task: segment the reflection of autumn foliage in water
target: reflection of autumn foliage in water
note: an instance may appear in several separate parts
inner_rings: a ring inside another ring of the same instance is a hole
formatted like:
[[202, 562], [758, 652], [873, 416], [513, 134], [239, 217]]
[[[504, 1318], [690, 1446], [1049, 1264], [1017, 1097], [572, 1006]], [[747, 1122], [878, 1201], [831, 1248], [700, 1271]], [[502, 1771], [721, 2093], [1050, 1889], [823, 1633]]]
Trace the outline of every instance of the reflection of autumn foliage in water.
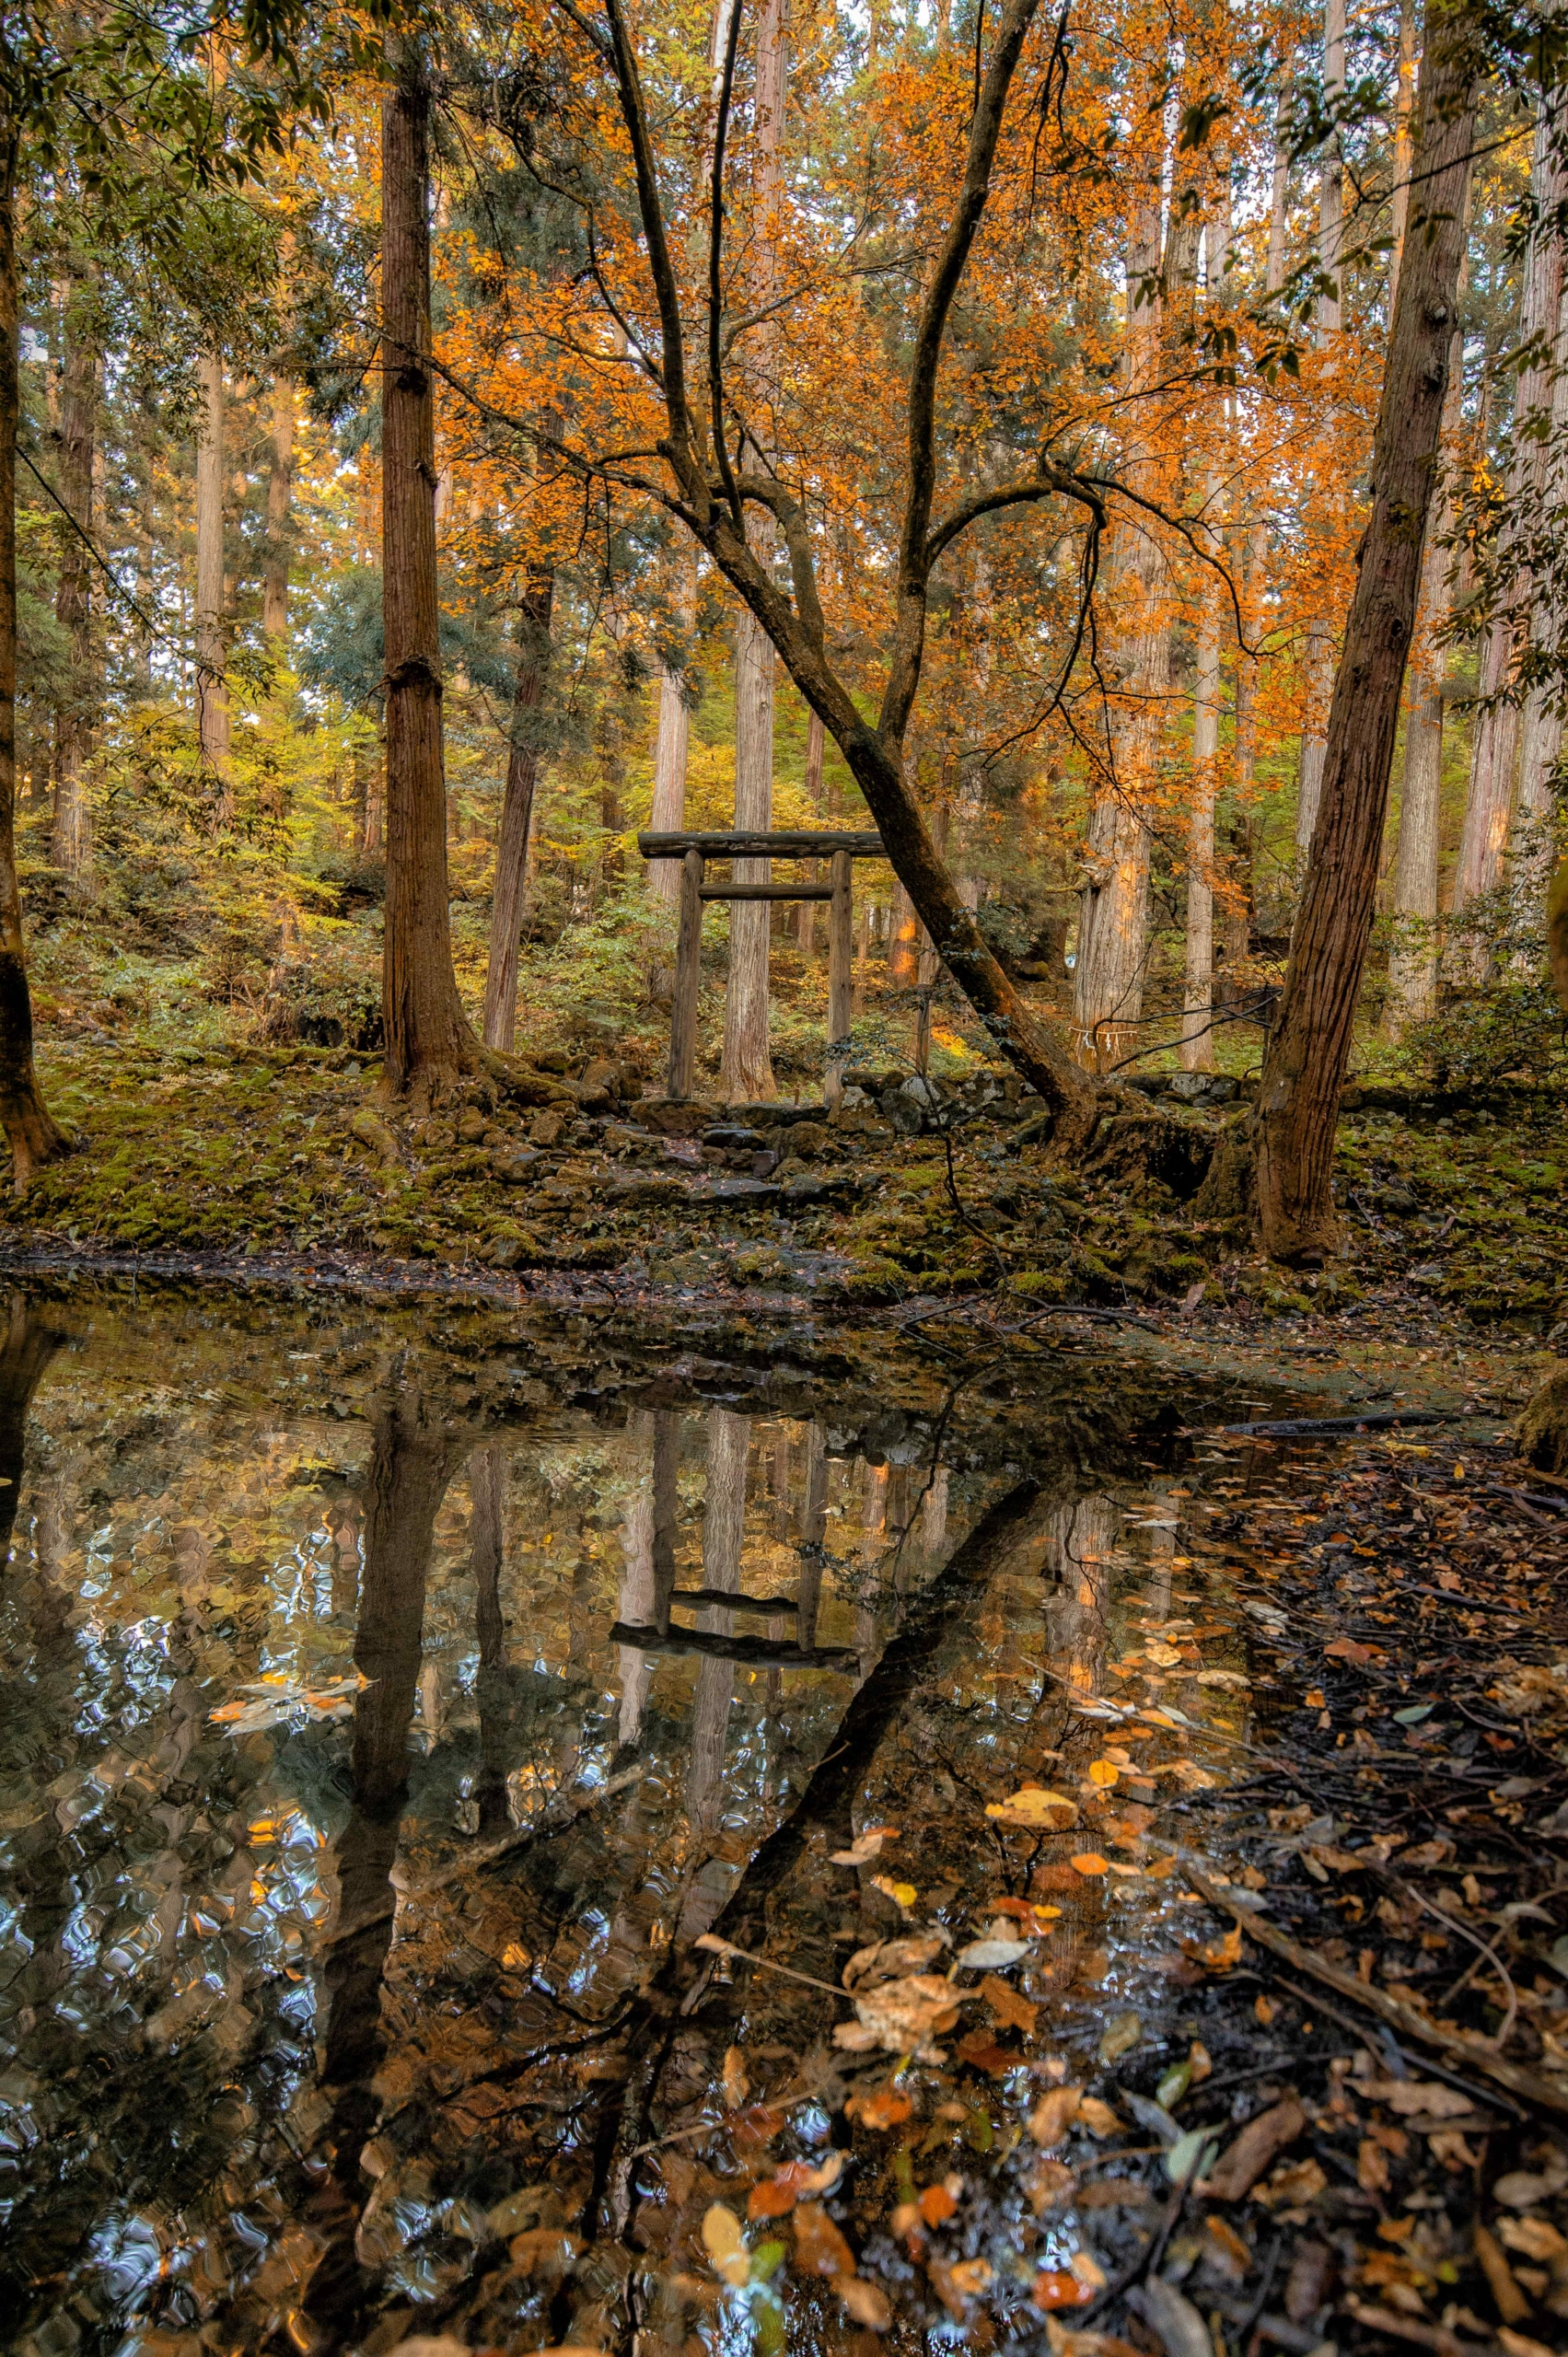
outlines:
[[[49, 1318], [13, 1320], [0, 1372], [18, 1471], [6, 1840], [27, 1956], [3, 1995], [20, 2073], [5, 2083], [17, 2119], [62, 2122], [46, 2144], [25, 2136], [7, 2251], [9, 2294], [37, 2324], [67, 2294], [108, 2348], [136, 2329], [220, 2330], [228, 2349], [329, 2346], [408, 2314], [481, 2345], [608, 2344], [702, 2258], [699, 2205], [717, 2180], [702, 2139], [637, 2154], [734, 2096], [837, 2070], [828, 2040], [845, 2006], [719, 1977], [698, 1997], [691, 1937], [707, 1923], [834, 1985], [849, 1946], [898, 1928], [903, 1888], [960, 1918], [999, 1856], [981, 1804], [1070, 1743], [1058, 1657], [1094, 1650], [1087, 1605], [1063, 1585], [1041, 1651], [1041, 1584], [1073, 1553], [1110, 1556], [1115, 1508], [1070, 1469], [1122, 1449], [1116, 1390], [948, 1406], [949, 1466], [929, 1461], [945, 1394], [923, 1364], [893, 1355], [863, 1378], [847, 1361], [808, 1387], [812, 1417], [781, 1416], [762, 1379], [732, 1369], [717, 1408], [662, 1373], [648, 1408], [604, 1386], [604, 1342], [477, 1320], [445, 1350], [412, 1322], [119, 1312], [63, 1310], [70, 1349], [54, 1353]], [[1057, 1496], [966, 1572], [963, 1552], [1007, 1454], [1049, 1465]], [[849, 1876], [827, 1854], [868, 1821], [900, 1826], [880, 1857]], [[93, 2143], [72, 2127], [90, 2084]]]

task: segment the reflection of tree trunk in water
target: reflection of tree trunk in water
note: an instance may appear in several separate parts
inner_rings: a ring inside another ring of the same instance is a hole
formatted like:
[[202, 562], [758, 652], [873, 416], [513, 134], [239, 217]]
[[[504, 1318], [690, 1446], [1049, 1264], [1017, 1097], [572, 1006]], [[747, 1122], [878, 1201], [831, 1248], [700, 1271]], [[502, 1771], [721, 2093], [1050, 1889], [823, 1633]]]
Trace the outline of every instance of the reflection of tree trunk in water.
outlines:
[[774, 1443], [772, 1461], [772, 1491], [775, 1504], [772, 1520], [773, 1537], [786, 1540], [795, 1534], [795, 1515], [791, 1498], [792, 1448], [788, 1434], [781, 1434]]
[[1105, 1613], [1109, 1579], [1109, 1563], [1120, 1527], [1119, 1510], [1109, 1498], [1091, 1494], [1057, 1508], [1051, 1517], [1045, 1562], [1061, 1582], [1060, 1593], [1044, 1607], [1049, 1655], [1058, 1676], [1066, 1679], [1075, 1692], [1097, 1694], [1103, 1676], [1106, 1641]]
[[[862, 1562], [867, 1573], [882, 1552], [877, 1544], [886, 1527], [888, 1468], [862, 1464]], [[862, 1604], [856, 1608], [854, 1643], [859, 1658], [861, 1679], [868, 1678], [878, 1654], [875, 1606]]]
[[815, 1646], [822, 1573], [822, 1550], [825, 1538], [828, 1481], [825, 1434], [822, 1425], [813, 1422], [807, 1427], [805, 1492], [801, 1520], [801, 1546], [796, 1641], [804, 1650]]
[[927, 1555], [935, 1555], [946, 1543], [948, 1489], [948, 1469], [938, 1465], [929, 1475], [922, 1508], [921, 1522], [921, 1543]]
[[39, 1319], [23, 1295], [15, 1293], [9, 1297], [7, 1321], [0, 1351], [0, 1564], [5, 1563], [16, 1521], [23, 1470], [26, 1424], [32, 1396], [47, 1366], [64, 1344], [64, 1337]]
[[333, 1618], [353, 1620], [357, 1613], [361, 1555], [361, 1538], [358, 1508], [346, 1501], [336, 1508], [327, 1522], [331, 1546], [331, 1570]]
[[[715, 1922], [721, 1935], [754, 1952], [767, 1945], [770, 1913], [789, 1923], [785, 1943], [792, 1966], [836, 1980], [841, 1959], [824, 1942], [821, 1953], [812, 1954], [797, 1925], [831, 1923], [842, 1881], [826, 1856], [850, 1836], [853, 1803], [884, 1739], [907, 1714], [925, 1684], [948, 1673], [945, 1649], [956, 1624], [1012, 1556], [1038, 1504], [1039, 1484], [1026, 1480], [1002, 1499], [961, 1544], [943, 1571], [910, 1605], [901, 1626], [868, 1678], [857, 1690], [801, 1797], [786, 1819], [763, 1842]], [[682, 1992], [694, 1982], [691, 1959], [677, 1952], [648, 1994], [646, 2014], [633, 2041], [627, 2086], [612, 2151], [608, 2150], [601, 2231], [623, 2237], [631, 2212], [631, 2154], [648, 2133], [660, 2075], [677, 2027], [684, 2029], [683, 2050], [695, 2035], [721, 2051], [735, 2019], [760, 1993], [744, 1972], [712, 1992], [694, 2020], [681, 2018]], [[820, 1889], [800, 1887], [802, 1871], [823, 1883]]]
[[489, 1442], [475, 1449], [470, 1460], [470, 1483], [472, 1504], [472, 1566], [476, 1594], [476, 1633], [479, 1659], [476, 1696], [480, 1720], [481, 1776], [477, 1793], [482, 1833], [498, 1832], [507, 1821], [506, 1784], [505, 1630], [500, 1599], [500, 1581], [504, 1560], [506, 1459], [500, 1443]]
[[[52, 1814], [13, 1835], [18, 1884], [27, 1896], [17, 1921], [17, 1940], [12, 1955], [26, 1958], [6, 1987], [9, 2003], [47, 2009], [73, 1966], [62, 1940], [76, 1895], [72, 1851]], [[0, 1565], [7, 1560], [17, 1518], [23, 1470], [26, 1424], [32, 1395], [65, 1337], [41, 1323], [23, 1296], [13, 1293], [0, 1351]], [[57, 1482], [40, 1511], [36, 1555], [29, 1576], [21, 1560], [12, 1567], [14, 1601], [19, 1596], [35, 1656], [35, 1678], [41, 1687], [70, 1644], [66, 1585], [52, 1575], [64, 1550], [68, 1519]]]
[[[1056, 1506], [1048, 1517], [1044, 1569], [1061, 1583], [1054, 1596], [1048, 1596], [1043, 1609], [1047, 1677], [1041, 1701], [1047, 1709], [1059, 1701], [1064, 1687], [1080, 1695], [1098, 1694], [1104, 1678], [1107, 1645], [1105, 1611], [1109, 1590], [1109, 1560], [1120, 1531], [1121, 1516], [1112, 1500], [1091, 1493]], [[1086, 1879], [1078, 1889], [1051, 1895], [1062, 1910], [1050, 1956], [1051, 1979], [1061, 1987], [1071, 1981], [1086, 1949], [1097, 1945], [1104, 1927], [1105, 1901], [1101, 1882]], [[1098, 1844], [1086, 1834], [1084, 1840], [1091, 1849]]]
[[[448, 1483], [451, 1435], [432, 1422], [418, 1393], [396, 1393], [377, 1414], [366, 1492], [361, 1605], [354, 1659], [366, 1682], [355, 1701], [352, 1748], [353, 1813], [336, 1851], [340, 1890], [338, 1932], [324, 1971], [329, 2001], [322, 2082], [337, 2092], [329, 2139], [335, 2149], [334, 2172], [343, 2195], [355, 2212], [364, 2189], [357, 2158], [377, 2111], [371, 2081], [383, 2053], [380, 1988], [394, 1928], [388, 1903], [408, 1769], [408, 1741], [422, 1657], [423, 1620], [436, 1517]], [[359, 2300], [353, 2218], [345, 2223], [312, 2282], [308, 2310], [338, 2318]]]
[[[655, 1418], [645, 1411], [633, 1411], [628, 1424], [635, 1444], [649, 1457], [646, 1469], [630, 1499], [621, 1530], [623, 1566], [619, 1595], [618, 1619], [633, 1626], [648, 1627], [655, 1623], [655, 1476], [652, 1459], [655, 1444]], [[640, 1647], [621, 1645], [618, 1649], [621, 1686], [618, 1738], [621, 1753], [634, 1750], [640, 1743], [651, 1671], [649, 1657]]]
[[[1150, 1546], [1149, 1583], [1144, 1599], [1149, 1616], [1166, 1620], [1170, 1617], [1172, 1607], [1173, 1561], [1175, 1550], [1175, 1531], [1156, 1528], [1149, 1531]], [[1157, 1488], [1152, 1492], [1156, 1513], [1164, 1515], [1168, 1508], [1174, 1520], [1179, 1509], [1179, 1502], [1171, 1498], [1162, 1490]]]
[[[708, 1418], [707, 1485], [703, 1542], [703, 1585], [731, 1593], [739, 1589], [750, 1421], [715, 1408]], [[721, 1795], [727, 1719], [733, 1687], [733, 1665], [724, 1660], [703, 1659], [695, 1681], [691, 1765], [687, 1782], [687, 1816], [693, 1828], [710, 1830]], [[732, 1614], [724, 1607], [704, 1607], [696, 1617], [698, 1628], [726, 1635], [733, 1631]]]
[[892, 1570], [894, 1594], [900, 1597], [904, 1595], [909, 1580], [911, 1567], [908, 1561], [908, 1543], [911, 1517], [909, 1496], [910, 1479], [908, 1467], [895, 1466], [889, 1468], [886, 1507], [888, 1536], [895, 1550]]
[[669, 1601], [676, 1581], [676, 1550], [679, 1527], [679, 1476], [681, 1419], [670, 1411], [656, 1411], [654, 1416], [654, 1504], [653, 1553], [656, 1626], [667, 1632], [669, 1625]]

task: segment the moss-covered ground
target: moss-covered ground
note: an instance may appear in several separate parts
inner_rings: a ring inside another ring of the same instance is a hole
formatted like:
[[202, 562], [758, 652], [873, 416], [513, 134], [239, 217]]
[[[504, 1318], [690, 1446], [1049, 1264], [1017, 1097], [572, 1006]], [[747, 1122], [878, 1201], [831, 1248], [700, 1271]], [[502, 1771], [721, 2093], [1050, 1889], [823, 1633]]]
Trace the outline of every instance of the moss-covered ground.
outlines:
[[[379, 1104], [377, 1060], [344, 1050], [211, 1046], [180, 1050], [77, 1040], [43, 1053], [50, 1099], [80, 1137], [80, 1149], [3, 1210], [12, 1241], [45, 1237], [78, 1248], [374, 1255], [467, 1267], [642, 1267], [678, 1283], [727, 1276], [789, 1286], [833, 1281], [865, 1298], [996, 1292], [1028, 1304], [1227, 1309], [1241, 1316], [1301, 1317], [1389, 1295], [1468, 1320], [1543, 1336], [1568, 1310], [1562, 1233], [1564, 1134], [1561, 1098], [1524, 1094], [1482, 1109], [1423, 1112], [1369, 1108], [1342, 1116], [1339, 1185], [1344, 1215], [1344, 1256], [1314, 1276], [1279, 1272], [1257, 1260], [1244, 1226], [1202, 1219], [1155, 1176], [1107, 1155], [1077, 1173], [1051, 1169], [1041, 1146], [1019, 1140], [1020, 1112], [984, 1074], [950, 1105], [951, 1136], [899, 1135], [874, 1097], [834, 1123], [761, 1131], [770, 1151], [648, 1136], [637, 1103], [645, 1075], [634, 1062], [546, 1054], [528, 1106], [482, 1082], [424, 1120], [401, 1117]], [[1167, 1112], [1205, 1152], [1225, 1113]]]

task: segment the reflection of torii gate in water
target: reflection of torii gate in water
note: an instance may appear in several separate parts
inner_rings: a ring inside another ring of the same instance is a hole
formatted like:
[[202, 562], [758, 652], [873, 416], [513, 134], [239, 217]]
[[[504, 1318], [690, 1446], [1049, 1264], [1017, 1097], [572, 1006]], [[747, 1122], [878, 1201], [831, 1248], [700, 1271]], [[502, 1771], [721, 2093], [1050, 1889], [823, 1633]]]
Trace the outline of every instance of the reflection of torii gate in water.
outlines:
[[[745, 1503], [746, 1450], [750, 1421], [714, 1411], [709, 1434], [709, 1515], [703, 1535], [704, 1585], [679, 1589], [675, 1584], [679, 1416], [664, 1411], [653, 1414], [653, 1487], [634, 1503], [623, 1532], [629, 1563], [621, 1610], [644, 1612], [645, 1620], [617, 1620], [610, 1641], [640, 1655], [689, 1655], [749, 1667], [807, 1667], [855, 1673], [859, 1661], [854, 1650], [815, 1646], [815, 1623], [820, 1584], [820, 1549], [825, 1529], [825, 1462], [819, 1436], [808, 1483], [799, 1596], [748, 1596], [737, 1586]], [[646, 1684], [646, 1666], [629, 1664], [622, 1654], [623, 1696], [637, 1695], [634, 1709], [623, 1704], [622, 1741], [635, 1741]], [[796, 1627], [795, 1641], [733, 1633], [724, 1624], [736, 1612], [772, 1621], [794, 1616]], [[696, 1614], [696, 1627], [683, 1626], [671, 1619], [675, 1610]]]
[[[843, 830], [735, 830], [638, 834], [638, 849], [647, 861], [681, 861], [679, 930], [667, 1087], [670, 1099], [691, 1098], [695, 1068], [703, 906], [709, 901], [825, 901], [829, 902], [829, 1002], [824, 1096], [830, 1109], [840, 1100], [851, 1043], [853, 958], [853, 862], [857, 858], [886, 857], [879, 834]], [[705, 881], [705, 862], [772, 857], [829, 860], [829, 882]]]

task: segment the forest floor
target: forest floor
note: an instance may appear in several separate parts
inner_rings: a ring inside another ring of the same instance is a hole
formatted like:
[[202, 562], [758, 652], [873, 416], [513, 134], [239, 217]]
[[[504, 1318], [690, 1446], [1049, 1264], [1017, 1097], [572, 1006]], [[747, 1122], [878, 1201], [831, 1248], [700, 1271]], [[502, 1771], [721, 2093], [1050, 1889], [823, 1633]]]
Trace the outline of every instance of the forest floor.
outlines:
[[[610, 2185], [578, 2212], [497, 2203], [435, 2305], [386, 2310], [372, 2345], [434, 2331], [453, 2350], [620, 2345], [623, 2327], [673, 2350], [738, 2305], [765, 2353], [811, 2340], [862, 2357], [935, 2327], [979, 2351], [1045, 2342], [1053, 2357], [1319, 2357], [1405, 2345], [1446, 2357], [1545, 2357], [1568, 2315], [1568, 1489], [1515, 1461], [1509, 1426], [1562, 1340], [1561, 1098], [1525, 1091], [1484, 1104], [1365, 1091], [1341, 1120], [1344, 1257], [1303, 1279], [1269, 1269], [1240, 1223], [1196, 1216], [1196, 1187], [1237, 1096], [1205, 1106], [1135, 1095], [1077, 1173], [1052, 1172], [1001, 1075], [975, 1073], [925, 1132], [903, 1073], [863, 1073], [846, 1109], [664, 1106], [628, 1060], [538, 1058], [522, 1105], [482, 1086], [425, 1120], [388, 1119], [373, 1059], [342, 1051], [214, 1046], [172, 1056], [77, 1041], [45, 1064], [52, 1097], [86, 1143], [6, 1213], [10, 1265], [188, 1271], [228, 1283], [603, 1305], [596, 1334], [694, 1335], [758, 1373], [835, 1352], [842, 1366], [918, 1359], [933, 1389], [1005, 1427], [1041, 1385], [1118, 1360], [1161, 1402], [1120, 1512], [1168, 1533], [1173, 1550], [1085, 1673], [1055, 1673], [1000, 1744], [967, 1698], [985, 1678], [1010, 1694], [1029, 1661], [1007, 1612], [1039, 1625], [981, 1526], [911, 1605], [782, 1830], [753, 1859], [716, 1925], [739, 1956], [670, 1949], [596, 2072], [629, 2090], [620, 2139], [638, 2138], [618, 2226]], [[438, 2167], [454, 2187], [484, 2138], [459, 2110]], [[1361, 1432], [1271, 1431], [1297, 1414], [1362, 1421]], [[310, 2192], [312, 2233], [351, 2235]]]
[[547, 1054], [528, 1068], [521, 1104], [482, 1081], [427, 1119], [389, 1115], [377, 1100], [378, 1062], [345, 1050], [213, 1046], [180, 1050], [75, 1040], [49, 1048], [42, 1063], [51, 1099], [82, 1145], [0, 1213], [0, 1253], [9, 1264], [188, 1270], [271, 1283], [476, 1293], [504, 1299], [586, 1281], [624, 1303], [709, 1299], [740, 1317], [865, 1317], [910, 1329], [981, 1328], [997, 1342], [1088, 1321], [1167, 1361], [1310, 1378], [1328, 1399], [1370, 1411], [1416, 1403], [1512, 1414], [1551, 1367], [1568, 1310], [1562, 1249], [1563, 1096], [1541, 1089], [1454, 1104], [1387, 1088], [1348, 1097], [1340, 1129], [1338, 1190], [1344, 1211], [1343, 1256], [1318, 1273], [1282, 1272], [1259, 1257], [1245, 1221], [1201, 1217], [1197, 1187], [1225, 1124], [1239, 1117], [1235, 1081], [1217, 1082], [1214, 1106], [1132, 1092], [1077, 1172], [1051, 1169], [1009, 1078], [983, 1069], [945, 1087], [934, 1135], [903, 1073], [865, 1071], [832, 1120], [806, 1106], [675, 1107], [649, 1095], [635, 1060]]
[[[661, 2199], [722, 2263], [733, 2247], [757, 2305], [781, 2263], [873, 2328], [947, 2322], [975, 2349], [1049, 2344], [1053, 2357], [1193, 2357], [1278, 2348], [1299, 2357], [1409, 2345], [1447, 2357], [1545, 2357], [1568, 2310], [1568, 1483], [1541, 1488], [1497, 1436], [1451, 1445], [1233, 1443], [1224, 1479], [1196, 1470], [1150, 1500], [1182, 1550], [1094, 1690], [1079, 1681], [1050, 1737], [952, 1791], [933, 1696], [914, 1687], [926, 1774], [893, 1742], [867, 1781], [860, 1822], [886, 1826], [883, 1879], [904, 1921], [842, 1967], [857, 2020], [830, 2028], [820, 2000], [733, 1960], [734, 2078], [757, 2071], [751, 2106], [660, 2159]], [[800, 2078], [749, 2060], [807, 2054], [815, 2038], [876, 2060], [841, 2062], [845, 2131], [826, 2155], [798, 2136]], [[801, 1910], [742, 1888], [718, 1928], [749, 1956]], [[1228, 1687], [1253, 1693], [1249, 1740], [1225, 1732], [1212, 1708]], [[865, 1873], [875, 1831], [832, 1863]], [[818, 1972], [824, 1960], [798, 1945], [773, 1954]]]

